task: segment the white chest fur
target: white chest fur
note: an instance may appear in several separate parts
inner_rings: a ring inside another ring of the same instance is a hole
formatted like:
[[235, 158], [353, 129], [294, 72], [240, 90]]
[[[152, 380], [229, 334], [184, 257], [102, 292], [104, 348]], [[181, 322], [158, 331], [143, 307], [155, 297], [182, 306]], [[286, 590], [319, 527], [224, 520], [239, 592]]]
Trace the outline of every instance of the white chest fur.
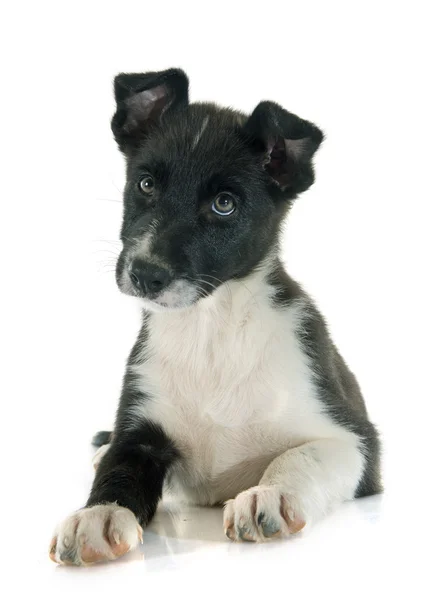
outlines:
[[259, 275], [243, 283], [233, 282], [218, 289], [214, 295], [185, 311], [166, 313], [153, 313], [150, 318], [148, 344], [144, 352], [145, 362], [132, 370], [138, 375], [141, 389], [151, 397], [136, 413], [134, 418], [146, 417], [161, 425], [184, 456], [172, 474], [172, 483], [189, 499], [199, 503], [213, 503], [230, 497], [242, 489], [256, 484], [270, 461], [287, 449], [313, 439], [332, 436], [342, 437], [347, 433], [325, 415], [316, 394], [309, 362], [298, 342], [296, 334], [304, 304], [296, 303], [286, 308], [274, 308], [270, 298], [271, 290]]

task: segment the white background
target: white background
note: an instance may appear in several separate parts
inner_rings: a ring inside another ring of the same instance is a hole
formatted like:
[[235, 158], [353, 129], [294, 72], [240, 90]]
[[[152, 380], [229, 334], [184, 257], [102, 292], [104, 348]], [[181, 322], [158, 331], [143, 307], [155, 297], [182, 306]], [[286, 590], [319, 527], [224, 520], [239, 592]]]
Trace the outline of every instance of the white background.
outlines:
[[[425, 262], [424, 222], [425, 98], [422, 92], [425, 52], [421, 2], [298, 2], [233, 3], [145, 2], [13, 2], [1, 14], [1, 116], [2, 174], [0, 226], [1, 260], [1, 452], [2, 554], [0, 586], [11, 586], [7, 597], [85, 597], [134, 594], [183, 594], [192, 597], [268, 594], [339, 598], [402, 591], [414, 599], [422, 595], [420, 552], [424, 550], [424, 361], [425, 355], [424, 284]], [[250, 112], [261, 99], [271, 99], [319, 125], [328, 135], [317, 157], [317, 183], [299, 199], [288, 222], [282, 248], [290, 273], [305, 285], [327, 317], [334, 339], [360, 380], [372, 418], [383, 434], [386, 495], [350, 504], [299, 541], [261, 546], [231, 544], [222, 536], [220, 511], [161, 512], [146, 534], [142, 553], [111, 565], [82, 570], [55, 567], [47, 558], [47, 549], [55, 522], [85, 502], [92, 477], [89, 440], [94, 432], [112, 425], [126, 357], [138, 330], [139, 313], [134, 301], [119, 294], [112, 275], [120, 222], [124, 164], [110, 134], [109, 121], [113, 112], [112, 77], [119, 71], [161, 70], [175, 65], [185, 69], [190, 77], [192, 100], [211, 100]]]

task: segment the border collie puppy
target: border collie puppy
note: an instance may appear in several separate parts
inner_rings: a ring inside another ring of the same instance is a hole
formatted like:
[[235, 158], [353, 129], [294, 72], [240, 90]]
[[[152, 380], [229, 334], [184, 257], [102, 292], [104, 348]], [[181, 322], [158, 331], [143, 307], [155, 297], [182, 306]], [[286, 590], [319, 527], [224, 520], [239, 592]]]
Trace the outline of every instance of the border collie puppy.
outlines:
[[343, 501], [381, 491], [378, 434], [369, 419], [358, 383], [332, 342], [325, 323], [312, 300], [286, 272], [279, 258], [279, 229], [297, 195], [310, 187], [314, 180], [312, 159], [324, 136], [317, 126], [292, 114], [273, 102], [261, 101], [250, 116], [208, 103], [188, 103], [188, 77], [179, 69], [158, 72], [118, 75], [115, 79], [116, 110], [111, 127], [128, 166], [121, 237], [123, 248], [115, 268], [118, 285], [123, 292], [140, 298], [143, 308], [143, 325], [129, 357], [114, 430], [97, 434], [96, 476], [86, 505], [58, 525], [49, 552], [54, 562], [80, 565], [119, 557], [137, 545], [142, 538], [142, 528], [149, 523], [165, 488], [188, 502], [204, 505], [224, 504], [224, 531], [231, 540], [261, 541], [292, 535], [318, 520]]

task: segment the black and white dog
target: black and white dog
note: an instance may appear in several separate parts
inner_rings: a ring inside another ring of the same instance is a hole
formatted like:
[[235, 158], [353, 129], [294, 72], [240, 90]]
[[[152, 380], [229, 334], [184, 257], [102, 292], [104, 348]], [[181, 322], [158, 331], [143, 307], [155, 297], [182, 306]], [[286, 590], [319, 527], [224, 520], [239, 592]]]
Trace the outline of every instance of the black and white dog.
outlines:
[[82, 565], [103, 559], [114, 559], [136, 546], [142, 538], [142, 528], [151, 520], [165, 488], [193, 503], [208, 505], [224, 504], [224, 530], [230, 539], [262, 541], [296, 533], [346, 500], [380, 492], [379, 437], [368, 417], [359, 386], [329, 336], [323, 318], [300, 286], [287, 275], [279, 258], [279, 229], [294, 199], [314, 182], [312, 159], [323, 138], [320, 129], [271, 102], [261, 102], [250, 116], [208, 103], [188, 103], [188, 77], [179, 69], [162, 72], [118, 75], [115, 80], [116, 112], [111, 122], [115, 138], [126, 158], [127, 170], [121, 238], [123, 245], [116, 272], [118, 285], [124, 293], [140, 297], [144, 311], [143, 325], [128, 361], [114, 432], [100, 432], [93, 442], [98, 445], [96, 477], [87, 504], [58, 526], [49, 553], [56, 562]]

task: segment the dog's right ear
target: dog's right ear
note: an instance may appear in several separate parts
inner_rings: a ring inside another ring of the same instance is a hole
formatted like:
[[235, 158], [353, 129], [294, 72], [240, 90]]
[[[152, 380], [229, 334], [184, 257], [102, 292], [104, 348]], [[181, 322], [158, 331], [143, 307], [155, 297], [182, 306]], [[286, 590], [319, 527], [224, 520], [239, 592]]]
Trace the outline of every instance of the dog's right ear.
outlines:
[[115, 77], [114, 84], [114, 89], [117, 106], [116, 112], [113, 117], [111, 125], [114, 136], [120, 148], [123, 152], [137, 145], [149, 132], [152, 126], [161, 121], [165, 113], [175, 110], [180, 107], [188, 105], [188, 92], [189, 82], [185, 73], [179, 69], [171, 69], [161, 72], [153, 72], [138, 74], [120, 74]]

